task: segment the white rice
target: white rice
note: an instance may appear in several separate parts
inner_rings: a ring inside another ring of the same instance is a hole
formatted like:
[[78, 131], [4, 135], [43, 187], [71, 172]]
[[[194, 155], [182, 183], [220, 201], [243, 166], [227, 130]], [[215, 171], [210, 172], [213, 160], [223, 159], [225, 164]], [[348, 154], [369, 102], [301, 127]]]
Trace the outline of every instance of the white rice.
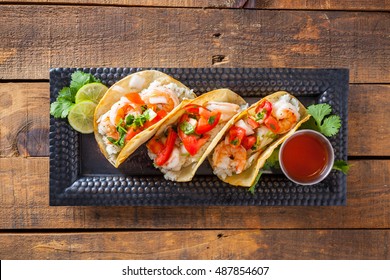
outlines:
[[149, 86], [149, 87], [141, 91], [140, 94], [141, 98], [144, 96], [153, 92], [153, 90], [167, 91], [168, 90], [176, 95], [179, 100], [190, 99], [194, 98], [195, 96], [192, 89], [191, 90], [184, 88], [179, 87], [177, 84], [173, 83], [165, 84], [161, 84], [161, 82], [159, 81], [153, 81]]
[[213, 173], [219, 177], [223, 179], [224, 179], [229, 176], [232, 176], [233, 174], [232, 168], [233, 167], [229, 166], [229, 159], [227, 158], [217, 166], [213, 167]]

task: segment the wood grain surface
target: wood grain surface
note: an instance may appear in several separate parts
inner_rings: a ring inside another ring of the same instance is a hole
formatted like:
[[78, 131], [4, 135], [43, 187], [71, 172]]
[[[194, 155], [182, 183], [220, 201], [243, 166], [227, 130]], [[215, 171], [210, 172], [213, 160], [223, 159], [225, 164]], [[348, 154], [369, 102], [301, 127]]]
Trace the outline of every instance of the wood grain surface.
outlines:
[[[0, 151], [0, 259], [390, 259], [390, 118], [388, 113], [390, 90], [390, 0], [347, 1], [331, 0], [306, 1], [278, 0], [261, 1], [171, 0], [166, 1], [102, 0], [22, 0], [8, 1], [0, 0]], [[331, 207], [72, 207], [49, 207], [49, 81], [49, 67], [106, 67], [265, 67], [350, 68], [350, 79], [348, 133], [348, 157], [352, 166], [347, 179], [347, 206]]]
[[[168, 67], [284, 67], [349, 68], [351, 83], [390, 83], [390, 36], [390, 18], [387, 13], [373, 12], [276, 11], [266, 10], [225, 9], [221, 10], [207, 9], [176, 9], [88, 6], [88, 8], [77, 6], [36, 6], [0, 5], [0, 24], [3, 38], [0, 42], [0, 79], [48, 79], [48, 67], [63, 67], [67, 65], [95, 67], [99, 66]], [[172, 17], [180, 20], [171, 21]]]
[[48, 156], [49, 117], [50, 95], [48, 83], [0, 83], [0, 157], [15, 157], [19, 156], [23, 157], [32, 156]]
[[[138, 6], [153, 7], [176, 7], [199, 8], [243, 8], [266, 9], [289, 9], [312, 10], [361, 10], [382, 11], [386, 11], [390, 10], [390, 0], [363, 0], [365, 1], [347, 0], [343, 1], [337, 0], [317, 0], [315, 1], [299, 0], [243, 0], [167, 0], [163, 1], [159, 0], [147, 0], [143, 1], [135, 0], [36, 0], [32, 1], [26, 0], [14, 0], [13, 3], [28, 4], [34, 3], [45, 4], [58, 4], [81, 5], [79, 4], [98, 5]], [[0, 0], [0, 2], [11, 2], [6, 0]]]
[[390, 235], [388, 230], [274, 230], [229, 230], [191, 231], [187, 231], [137, 232], [107, 232], [85, 233], [54, 233], [38, 234], [34, 233], [14, 234], [0, 234], [0, 245], [3, 249], [0, 253], [0, 259], [24, 259], [26, 255], [33, 259], [169, 259], [173, 260], [206, 259], [243, 259], [247, 260], [282, 259], [390, 259], [390, 253], [383, 244], [388, 244], [390, 240]]

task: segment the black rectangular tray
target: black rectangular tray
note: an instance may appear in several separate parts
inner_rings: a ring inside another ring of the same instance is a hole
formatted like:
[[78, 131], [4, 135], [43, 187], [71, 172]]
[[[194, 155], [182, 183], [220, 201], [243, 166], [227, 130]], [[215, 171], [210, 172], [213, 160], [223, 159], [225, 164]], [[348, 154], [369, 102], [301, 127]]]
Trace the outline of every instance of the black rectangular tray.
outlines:
[[[50, 150], [50, 205], [83, 205], [178, 206], [223, 205], [346, 205], [346, 176], [335, 170], [321, 183], [310, 186], [295, 185], [279, 172], [262, 175], [254, 194], [250, 193], [247, 188], [230, 186], [214, 176], [208, 163], [204, 162], [191, 182], [179, 183], [165, 180], [160, 172], [154, 168], [143, 145], [117, 169], [110, 165], [100, 152], [93, 135], [82, 135], [74, 131], [64, 119], [54, 119], [51, 115], [49, 140]], [[331, 105], [334, 113], [341, 117], [342, 125], [340, 133], [330, 139], [335, 151], [335, 160], [347, 160], [347, 109], [349, 74], [348, 69], [298, 69], [276, 68], [147, 68], [162, 71], [180, 81], [199, 95], [217, 88], [229, 88], [244, 97], [251, 104], [260, 98], [279, 90], [285, 90], [293, 94], [306, 106], [316, 103], [327, 103]], [[69, 85], [72, 72], [78, 70], [92, 74], [108, 86], [128, 75], [146, 68], [52, 68], [50, 72], [50, 100], [54, 101], [62, 87]]]

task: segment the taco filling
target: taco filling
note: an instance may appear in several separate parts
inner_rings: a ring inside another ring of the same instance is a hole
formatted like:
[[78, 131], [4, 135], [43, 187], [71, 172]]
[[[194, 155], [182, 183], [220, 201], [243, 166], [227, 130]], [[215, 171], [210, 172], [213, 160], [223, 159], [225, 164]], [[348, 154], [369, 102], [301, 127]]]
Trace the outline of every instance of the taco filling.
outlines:
[[102, 137], [109, 159], [114, 163], [118, 155], [124, 146], [135, 136], [146, 129], [157, 123], [170, 113], [173, 109], [179, 105], [181, 100], [186, 99], [190, 99], [194, 97], [192, 90], [181, 87], [174, 83], [162, 84], [158, 81], [154, 81], [146, 88], [139, 92], [130, 92], [122, 96], [118, 101], [114, 103], [108, 111], [100, 116], [97, 121], [97, 128], [98, 132]]
[[183, 108], [183, 112], [176, 122], [171, 124], [165, 128], [163, 132], [154, 136], [147, 144], [148, 151], [150, 158], [154, 160], [154, 165], [158, 168], [165, 174], [165, 178], [171, 180], [178, 180], [179, 172], [185, 168], [199, 162], [210, 143], [217, 135], [225, 124], [235, 115], [241, 111], [240, 105], [227, 102], [218, 102], [208, 101], [202, 106], [195, 104], [188, 104]]
[[248, 169], [259, 157], [268, 146], [276, 140], [294, 128], [300, 120], [300, 109], [298, 100], [287, 94], [281, 96], [275, 100], [270, 101], [265, 99], [259, 103], [256, 107], [251, 109], [230, 128], [225, 135], [225, 138], [216, 146], [210, 159], [214, 174], [223, 179], [230, 176], [241, 173]]

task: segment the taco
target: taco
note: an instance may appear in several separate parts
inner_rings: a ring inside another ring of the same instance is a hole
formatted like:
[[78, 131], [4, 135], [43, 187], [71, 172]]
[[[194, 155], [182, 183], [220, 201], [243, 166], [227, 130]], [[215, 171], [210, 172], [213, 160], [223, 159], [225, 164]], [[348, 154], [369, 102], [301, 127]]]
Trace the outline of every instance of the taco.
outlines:
[[232, 122], [230, 127], [226, 129], [226, 133], [219, 137], [220, 141], [215, 148], [210, 154], [208, 158], [213, 169], [213, 173], [218, 176], [221, 180], [232, 185], [250, 187], [255, 181], [260, 169], [262, 168], [266, 160], [279, 145], [287, 138], [296, 131], [303, 122], [307, 121], [310, 117], [305, 108], [295, 97], [284, 91], [280, 91], [267, 96], [251, 106], [246, 110], [237, 115]]
[[163, 171], [165, 179], [182, 182], [190, 181], [193, 177], [196, 171], [213, 148], [218, 142], [217, 136], [225, 131], [225, 127], [233, 118], [237, 114], [241, 112], [246, 105], [246, 101], [233, 92], [227, 89], [219, 89], [204, 94], [189, 102], [188, 102], [169, 119], [162, 124], [153, 138], [147, 143], [148, 153], [150, 157], [154, 162], [155, 167]]
[[196, 97], [192, 90], [173, 78], [161, 72], [153, 70], [145, 70], [129, 75], [111, 86], [100, 101], [96, 108], [94, 116], [94, 134], [101, 151], [111, 164], [117, 167], [127, 158], [140, 146], [152, 136], [162, 122], [176, 112], [181, 106], [181, 102], [186, 99], [192, 99]]

